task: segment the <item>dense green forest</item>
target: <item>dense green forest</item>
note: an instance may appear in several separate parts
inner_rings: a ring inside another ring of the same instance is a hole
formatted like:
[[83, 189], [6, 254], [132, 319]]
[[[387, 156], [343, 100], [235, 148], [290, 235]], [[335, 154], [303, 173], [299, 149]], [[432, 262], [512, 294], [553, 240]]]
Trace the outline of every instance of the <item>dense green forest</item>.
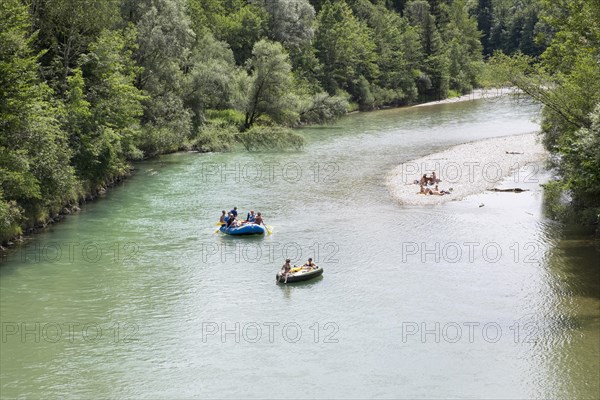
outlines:
[[303, 137], [289, 128], [306, 124], [324, 123], [355, 109], [366, 110], [446, 98], [470, 92], [474, 87], [507, 83], [519, 86], [546, 105], [543, 124], [547, 145], [557, 156], [563, 180], [554, 184], [554, 193], [570, 192], [579, 207], [598, 214], [600, 160], [598, 156], [599, 102], [597, 3], [582, 0], [553, 2], [545, 0], [111, 0], [0, 0], [0, 243], [54, 217], [67, 206], [76, 204], [129, 173], [131, 161], [179, 150], [225, 151], [239, 145], [249, 150], [303, 146]]

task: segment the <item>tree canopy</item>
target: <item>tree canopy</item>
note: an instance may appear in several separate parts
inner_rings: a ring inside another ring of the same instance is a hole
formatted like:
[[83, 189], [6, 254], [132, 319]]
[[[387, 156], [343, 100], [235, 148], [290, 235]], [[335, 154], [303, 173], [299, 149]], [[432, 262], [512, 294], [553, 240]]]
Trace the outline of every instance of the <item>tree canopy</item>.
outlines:
[[[544, 105], [541, 124], [544, 144], [551, 154], [559, 179], [548, 184], [546, 192], [555, 198], [551, 208], [558, 217], [574, 215], [579, 221], [598, 223], [600, 216], [600, 160], [598, 123], [600, 104], [600, 31], [597, 22], [600, 18], [600, 4], [583, 0], [568, 1], [545, 1], [540, 4], [542, 11], [541, 17], [555, 32], [539, 59], [519, 52], [511, 57], [498, 51], [490, 61], [491, 75], [496, 77], [496, 83], [516, 85], [527, 94]], [[566, 204], [560, 204], [565, 197], [571, 200]]]

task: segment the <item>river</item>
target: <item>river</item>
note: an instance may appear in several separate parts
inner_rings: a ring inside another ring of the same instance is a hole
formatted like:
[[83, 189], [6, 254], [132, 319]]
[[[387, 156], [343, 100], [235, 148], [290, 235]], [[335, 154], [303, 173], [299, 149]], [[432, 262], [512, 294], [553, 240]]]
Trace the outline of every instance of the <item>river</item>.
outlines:
[[[598, 244], [587, 236], [546, 219], [542, 210], [543, 194], [536, 183], [530, 193], [487, 193], [439, 206], [401, 206], [389, 195], [385, 177], [394, 166], [466, 141], [538, 131], [539, 106], [505, 98], [353, 114], [328, 127], [302, 129], [309, 142], [301, 152], [204, 154], [180, 153], [137, 164], [135, 175], [106, 195], [12, 251], [0, 267], [0, 313], [2, 325], [0, 376], [2, 397], [222, 398], [226, 397], [295, 398], [597, 398], [600, 392], [600, 312]], [[274, 234], [257, 238], [230, 238], [214, 232], [221, 209], [260, 210]], [[312, 257], [326, 270], [322, 278], [293, 286], [275, 285], [274, 276], [286, 256], [296, 261]]]

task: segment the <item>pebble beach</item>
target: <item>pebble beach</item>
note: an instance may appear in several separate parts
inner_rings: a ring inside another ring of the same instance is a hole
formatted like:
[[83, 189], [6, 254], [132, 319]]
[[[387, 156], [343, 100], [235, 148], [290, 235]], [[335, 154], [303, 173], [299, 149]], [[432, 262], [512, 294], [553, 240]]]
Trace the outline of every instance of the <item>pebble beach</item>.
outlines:
[[[387, 182], [390, 192], [400, 203], [409, 205], [432, 204], [440, 204], [450, 201], [460, 200], [470, 195], [480, 193], [489, 189], [498, 188], [504, 179], [517, 171], [521, 174], [535, 174], [538, 169], [537, 165], [546, 158], [547, 154], [535, 133], [531, 133], [522, 135], [502, 137], [482, 140], [458, 145], [441, 152], [436, 153], [401, 164], [392, 170], [388, 177]], [[418, 194], [420, 186], [414, 182], [419, 180], [424, 173], [431, 177], [433, 170], [441, 181], [438, 184], [439, 190], [450, 191], [448, 195], [428, 195]]]

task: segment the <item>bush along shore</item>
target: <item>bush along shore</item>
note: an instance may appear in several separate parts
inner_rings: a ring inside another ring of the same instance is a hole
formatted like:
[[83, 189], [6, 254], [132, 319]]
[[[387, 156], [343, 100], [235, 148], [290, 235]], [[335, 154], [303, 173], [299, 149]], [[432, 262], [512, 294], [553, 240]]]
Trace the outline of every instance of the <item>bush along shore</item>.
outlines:
[[11, 237], [9, 232], [4, 234], [4, 238], [0, 246], [0, 262], [2, 259], [2, 255], [11, 247], [18, 244], [22, 244], [27, 236], [38, 233], [46, 229], [50, 225], [60, 222], [70, 215], [81, 211], [81, 207], [87, 203], [102, 197], [111, 188], [118, 185], [130, 176], [134, 171], [133, 166], [121, 174], [100, 184], [96, 188], [68, 201], [60, 206], [52, 209], [47, 209], [43, 215], [39, 215], [34, 219], [30, 219], [22, 222], [20, 226], [14, 228], [14, 232]]

